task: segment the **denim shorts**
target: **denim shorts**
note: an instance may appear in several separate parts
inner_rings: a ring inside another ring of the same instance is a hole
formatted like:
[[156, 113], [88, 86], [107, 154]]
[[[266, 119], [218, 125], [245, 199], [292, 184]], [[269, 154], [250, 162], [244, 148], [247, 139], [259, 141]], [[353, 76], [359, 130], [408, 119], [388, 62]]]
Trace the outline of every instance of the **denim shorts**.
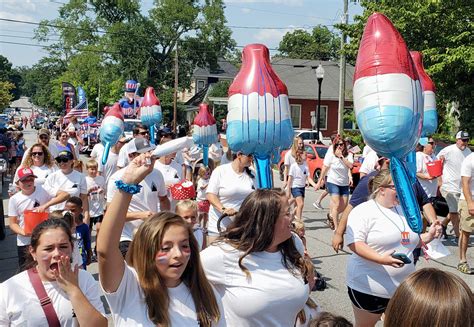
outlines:
[[300, 196], [304, 198], [305, 196], [305, 187], [297, 187], [295, 188], [291, 188], [291, 193], [294, 198], [298, 197]]
[[326, 189], [330, 195], [336, 195], [345, 196], [349, 196], [349, 186], [341, 186], [328, 182], [326, 184]]

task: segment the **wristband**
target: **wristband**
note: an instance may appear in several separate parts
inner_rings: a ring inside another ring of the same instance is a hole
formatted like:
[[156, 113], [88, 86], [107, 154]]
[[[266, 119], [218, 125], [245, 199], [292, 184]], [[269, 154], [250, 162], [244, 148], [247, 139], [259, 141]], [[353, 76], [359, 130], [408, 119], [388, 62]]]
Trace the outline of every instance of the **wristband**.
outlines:
[[115, 181], [116, 188], [130, 194], [135, 194], [139, 193], [142, 187], [141, 185], [135, 184], [127, 184], [120, 180]]

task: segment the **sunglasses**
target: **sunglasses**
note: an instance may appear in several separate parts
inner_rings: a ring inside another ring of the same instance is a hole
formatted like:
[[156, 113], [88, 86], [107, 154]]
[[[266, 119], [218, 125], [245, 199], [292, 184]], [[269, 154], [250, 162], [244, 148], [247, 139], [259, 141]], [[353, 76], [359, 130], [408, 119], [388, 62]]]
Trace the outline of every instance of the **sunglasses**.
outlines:
[[337, 143], [337, 146], [341, 146], [345, 144], [343, 143]]
[[461, 139], [463, 143], [464, 142], [469, 142], [469, 139]]
[[383, 188], [388, 188], [393, 190], [397, 190], [396, 189], [395, 185], [391, 184], [389, 185], [383, 186]]
[[47, 140], [50, 138], [47, 136], [40, 136], [39, 138], [42, 140]]
[[428, 144], [433, 145], [436, 143], [433, 141], [432, 142], [428, 142]]
[[149, 135], [149, 132], [147, 131], [142, 131], [144, 132], [139, 132], [140, 135], [144, 136], [145, 135]]
[[34, 156], [42, 156], [43, 154], [43, 152], [32, 152], [31, 155]]
[[66, 158], [57, 158], [56, 161], [58, 164], [62, 163], [66, 163], [70, 161], [70, 159]]

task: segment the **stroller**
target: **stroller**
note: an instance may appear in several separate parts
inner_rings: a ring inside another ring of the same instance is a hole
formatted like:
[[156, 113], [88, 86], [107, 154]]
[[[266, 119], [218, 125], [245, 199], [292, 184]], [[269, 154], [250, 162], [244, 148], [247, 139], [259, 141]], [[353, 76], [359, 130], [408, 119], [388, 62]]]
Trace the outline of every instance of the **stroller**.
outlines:
[[80, 153], [90, 155], [95, 144], [96, 145], [99, 141], [99, 125], [95, 123], [96, 124], [83, 124], [81, 127], [83, 143], [83, 145], [80, 149]]

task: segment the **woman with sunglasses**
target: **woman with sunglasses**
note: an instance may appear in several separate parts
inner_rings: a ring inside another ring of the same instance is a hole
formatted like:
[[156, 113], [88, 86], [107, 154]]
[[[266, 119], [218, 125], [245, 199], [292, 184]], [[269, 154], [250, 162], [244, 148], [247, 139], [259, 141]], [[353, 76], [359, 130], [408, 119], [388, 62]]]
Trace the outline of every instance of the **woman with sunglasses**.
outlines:
[[407, 278], [409, 274], [415, 271], [415, 267], [413, 263], [413, 252], [416, 248], [428, 243], [440, 234], [439, 229], [431, 228], [429, 232], [419, 235], [411, 230], [400, 205], [392, 178], [388, 169], [383, 169], [369, 183], [369, 188], [372, 192], [371, 199], [357, 206], [349, 214], [346, 233], [346, 243], [353, 253], [349, 259], [347, 266], [347, 275], [346, 279], [349, 296], [352, 302], [355, 319], [355, 326], [374, 326], [384, 312], [390, 299], [399, 285]]
[[34, 173], [37, 177], [35, 180], [35, 185], [43, 185], [45, 182], [47, 177], [51, 174], [57, 170], [57, 168], [50, 153], [45, 145], [41, 143], [35, 143], [25, 154], [24, 161], [21, 166], [17, 170], [16, 177], [19, 169], [30, 168]]
[[73, 144], [69, 143], [68, 138], [69, 140], [69, 134], [65, 131], [63, 131], [59, 136], [58, 142], [56, 144], [56, 148], [57, 146], [58, 153], [65, 151], [70, 152], [73, 156], [73, 160], [78, 160], [78, 156], [76, 154], [76, 150]]
[[[73, 169], [74, 162], [72, 153], [68, 151], [61, 151], [55, 159], [57, 164], [58, 164], [59, 170], [51, 174], [46, 178], [45, 185], [46, 188], [54, 190], [60, 190], [68, 192], [71, 197], [74, 196], [80, 197], [83, 203], [84, 217], [84, 223], [89, 224], [90, 221], [87, 185], [85, 177], [83, 174]], [[51, 211], [58, 210], [63, 210], [65, 206], [64, 202], [50, 208]]]
[[[245, 198], [255, 190], [255, 186], [256, 180], [254, 175], [249, 168], [252, 164], [253, 160], [252, 155], [246, 155], [241, 152], [233, 154], [233, 160], [231, 163], [218, 166], [212, 173], [206, 191], [206, 196], [211, 205], [209, 212], [208, 231], [208, 244], [217, 238], [219, 234], [217, 223], [219, 219], [222, 215], [232, 216], [236, 214]], [[221, 222], [224, 229], [230, 223], [230, 219], [226, 219]]]
[[321, 174], [316, 187], [316, 190], [324, 185], [326, 174], [327, 178], [326, 188], [330, 196], [330, 202], [329, 213], [327, 218], [327, 222], [331, 229], [337, 229], [338, 223], [338, 217], [341, 212], [343, 212], [348, 203], [349, 191], [349, 187], [352, 183], [351, 171], [353, 164], [353, 154], [348, 152], [346, 144], [341, 137], [337, 137], [333, 145], [333, 152], [328, 151], [325, 157]]

